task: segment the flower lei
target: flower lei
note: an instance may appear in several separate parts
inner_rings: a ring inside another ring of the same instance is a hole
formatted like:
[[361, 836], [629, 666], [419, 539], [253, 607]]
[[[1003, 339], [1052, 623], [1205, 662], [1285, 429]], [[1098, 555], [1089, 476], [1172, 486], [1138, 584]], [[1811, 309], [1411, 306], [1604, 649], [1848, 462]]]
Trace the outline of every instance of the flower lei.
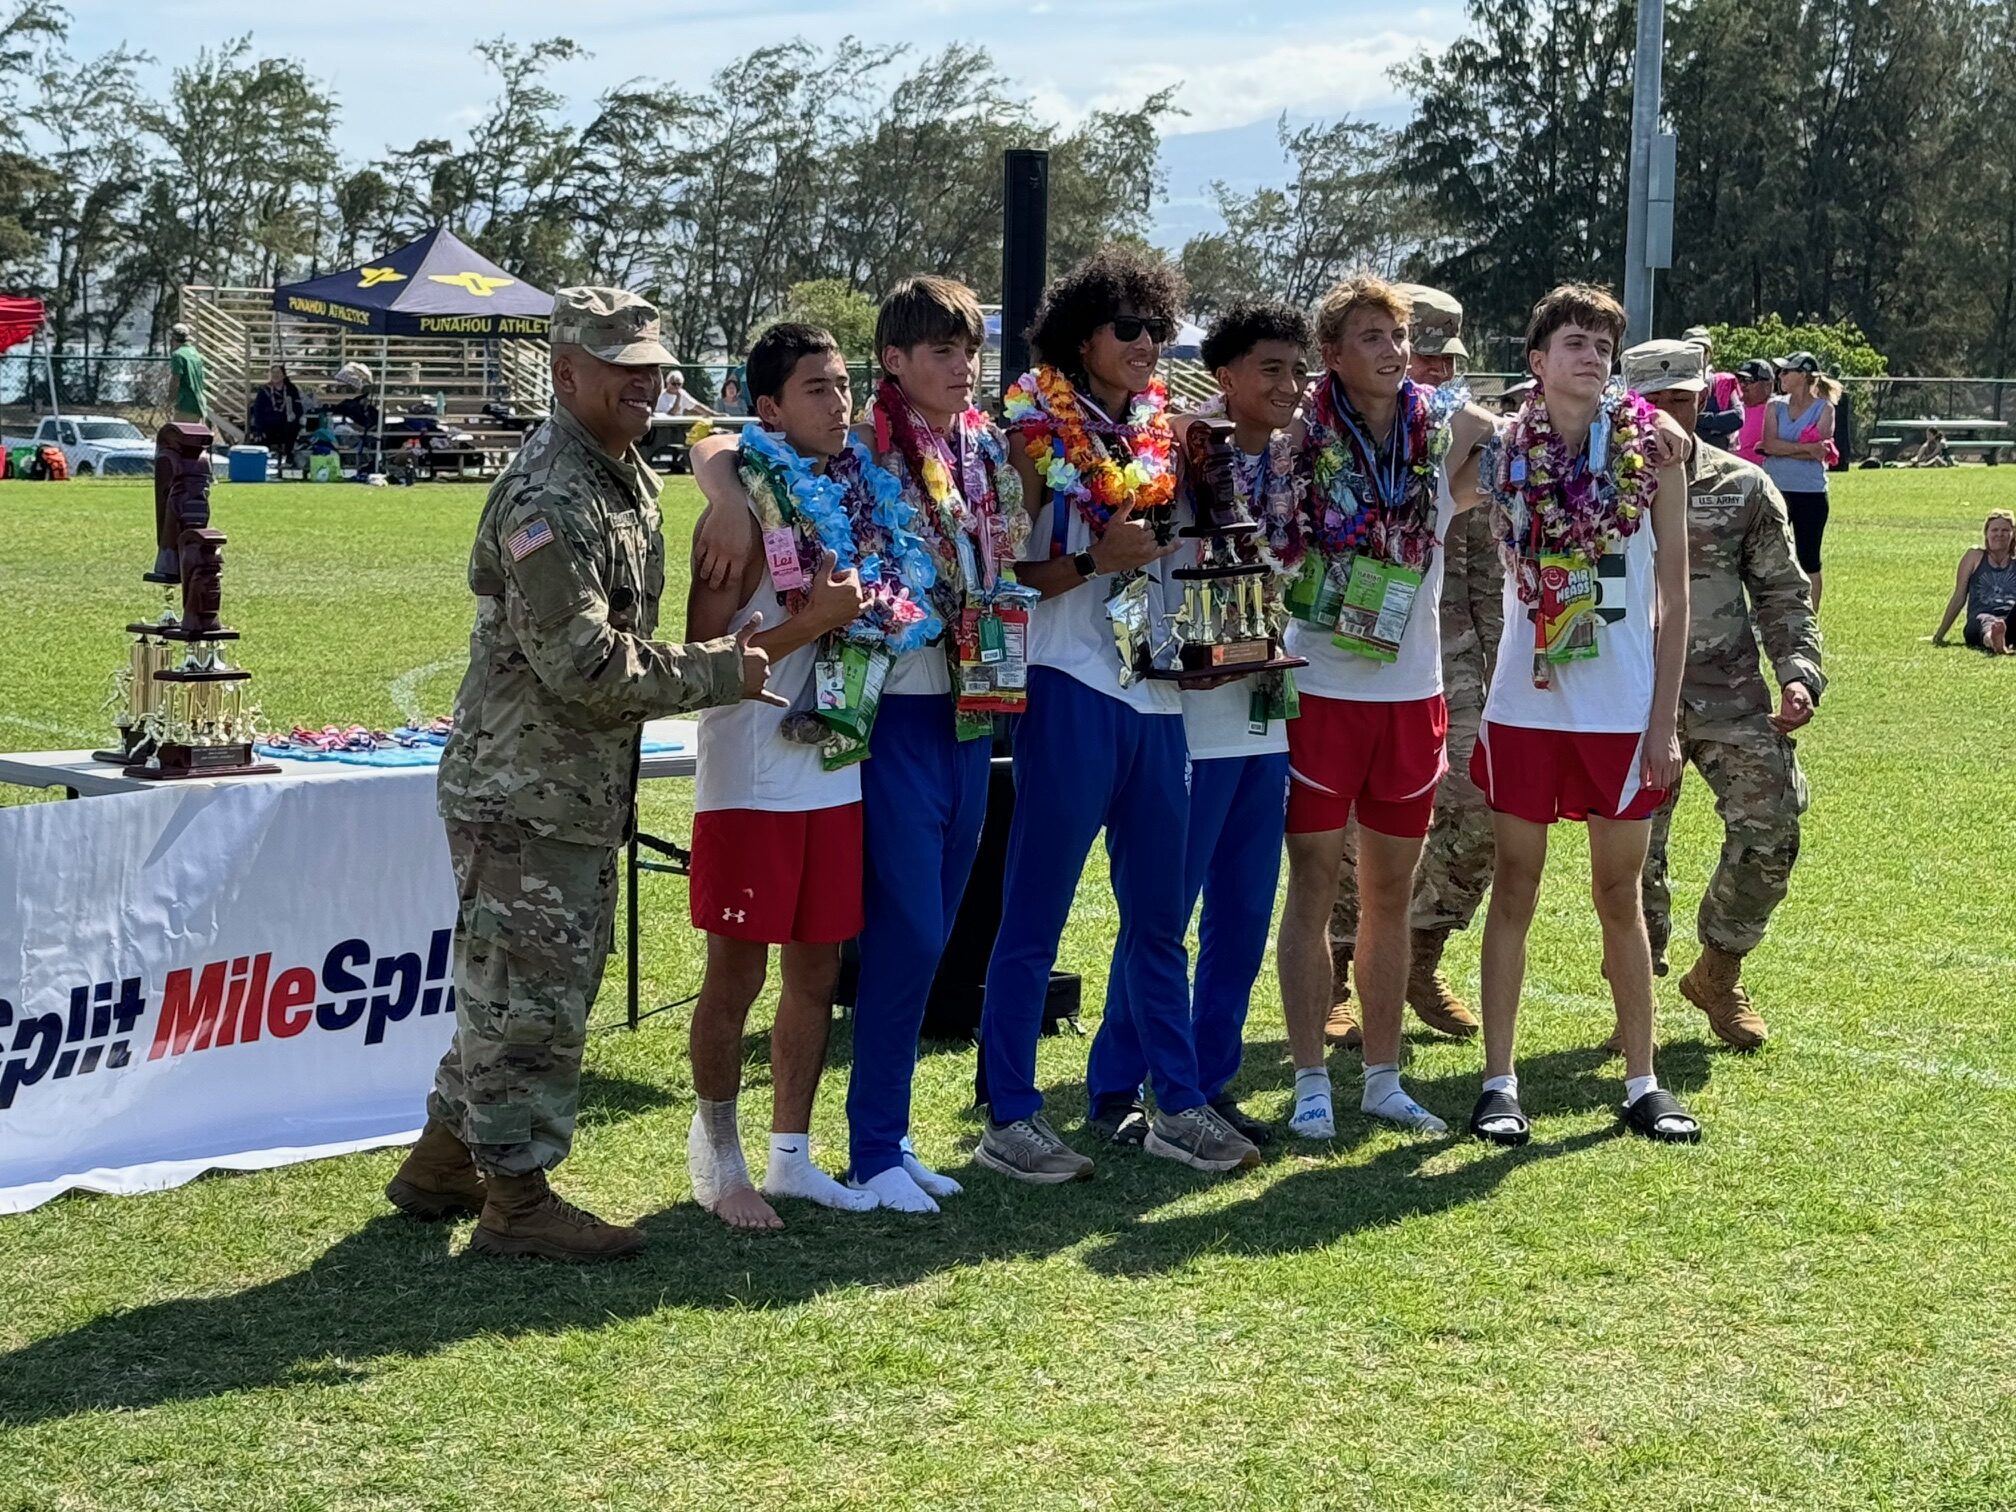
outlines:
[[1364, 422], [1351, 406], [1334, 374], [1317, 377], [1304, 401], [1303, 416], [1313, 484], [1308, 502], [1310, 532], [1322, 553], [1333, 558], [1365, 552], [1387, 562], [1425, 571], [1435, 544], [1437, 474], [1451, 441], [1449, 417], [1462, 404], [1467, 393], [1454, 385], [1432, 390], [1403, 379], [1400, 391], [1398, 424], [1403, 441], [1405, 478], [1399, 500], [1388, 506], [1371, 480], [1380, 472], [1379, 458], [1367, 451]]
[[[836, 571], [859, 570], [864, 596], [862, 611], [838, 633], [841, 640], [898, 654], [926, 645], [944, 631], [928, 595], [938, 576], [928, 548], [912, 529], [915, 513], [896, 478], [875, 464], [864, 444], [850, 435], [845, 453], [832, 460], [825, 475], [813, 471], [811, 461], [761, 426], [747, 426], [741, 432], [742, 478], [752, 495], [768, 494], [784, 515], [779, 489], [788, 496], [789, 514], [796, 525], [798, 557], [808, 577], [816, 570], [822, 550], [834, 552]], [[794, 612], [803, 605], [805, 590], [797, 590], [787, 599]]]
[[[1236, 538], [1238, 552], [1269, 567], [1276, 575], [1292, 575], [1305, 557], [1309, 544], [1301, 498], [1302, 482], [1287, 432], [1275, 432], [1257, 463], [1250, 464], [1243, 454], [1235, 459], [1233, 474], [1238, 503], [1261, 528], [1253, 536]], [[1194, 414], [1199, 419], [1226, 417], [1228, 408], [1223, 393], [1210, 397]]]
[[[1644, 525], [1659, 485], [1650, 457], [1655, 433], [1653, 408], [1642, 398], [1613, 380], [1600, 400], [1598, 424], [1607, 418], [1610, 433], [1607, 464], [1599, 473], [1584, 466], [1552, 424], [1543, 391], [1536, 390], [1487, 449], [1482, 472], [1495, 500], [1498, 539], [1510, 565], [1542, 552], [1578, 555], [1593, 564]], [[1521, 599], [1530, 603], [1537, 590], [1519, 573]]]
[[1010, 467], [1000, 435], [978, 409], [970, 407], [953, 421], [962, 444], [956, 452], [930, 427], [923, 423], [895, 380], [884, 377], [868, 407], [877, 453], [902, 484], [924, 497], [916, 516], [937, 565], [937, 582], [933, 595], [941, 617], [950, 622], [964, 608], [967, 590], [956, 542], [962, 535], [981, 549], [984, 582], [974, 586], [990, 592], [1002, 571], [1010, 574], [1029, 533], [1019, 478]]
[[[1124, 424], [1089, 422], [1072, 381], [1054, 366], [1041, 365], [1020, 376], [1004, 398], [1008, 428], [1020, 436], [1026, 452], [1058, 501], [1074, 507], [1098, 539], [1117, 507], [1130, 500], [1137, 511], [1168, 504], [1174, 496], [1173, 437], [1167, 418], [1167, 393], [1159, 378], [1132, 399]], [[1114, 461], [1100, 435], [1116, 436], [1130, 454], [1124, 463]]]

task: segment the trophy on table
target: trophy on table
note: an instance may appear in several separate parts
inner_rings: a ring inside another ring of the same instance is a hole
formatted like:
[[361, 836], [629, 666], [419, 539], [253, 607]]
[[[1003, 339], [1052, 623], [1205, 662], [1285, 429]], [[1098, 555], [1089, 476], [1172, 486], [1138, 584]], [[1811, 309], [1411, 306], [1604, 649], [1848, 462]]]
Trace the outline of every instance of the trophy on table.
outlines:
[[1202, 541], [1198, 565], [1174, 569], [1169, 576], [1183, 590], [1181, 606], [1164, 616], [1177, 649], [1174, 665], [1155, 669], [1149, 676], [1181, 682], [1304, 666], [1307, 660], [1282, 655], [1270, 589], [1271, 570], [1259, 560], [1242, 555], [1238, 543], [1261, 528], [1239, 505], [1234, 479], [1233, 425], [1220, 417], [1193, 421], [1184, 438], [1186, 473], [1196, 521], [1178, 533]]
[[[223, 533], [210, 527], [210, 430], [201, 424], [177, 422], [158, 432], [154, 479], [157, 557], [143, 580], [162, 585], [165, 600], [159, 618], [127, 625], [134, 638], [128, 666], [119, 674], [118, 748], [93, 753], [98, 760], [123, 765], [128, 775], [149, 780], [275, 773], [279, 767], [253, 759], [257, 712], [245, 697], [251, 673], [229, 663], [225, 648], [239, 637], [220, 620]], [[180, 585], [179, 613], [174, 599]]]

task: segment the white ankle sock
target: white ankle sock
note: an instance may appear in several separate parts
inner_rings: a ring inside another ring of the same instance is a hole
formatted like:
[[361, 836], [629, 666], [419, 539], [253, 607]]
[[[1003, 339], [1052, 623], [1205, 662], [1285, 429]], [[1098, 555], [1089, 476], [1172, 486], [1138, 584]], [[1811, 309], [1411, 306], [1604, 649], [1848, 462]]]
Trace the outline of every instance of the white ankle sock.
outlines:
[[1482, 1085], [1482, 1092], [1503, 1092], [1517, 1101], [1519, 1086], [1517, 1073], [1509, 1073], [1505, 1075], [1485, 1079]]
[[881, 1207], [904, 1213], [931, 1214], [941, 1212], [938, 1204], [909, 1175], [904, 1166], [900, 1165], [881, 1171], [864, 1182], [848, 1180], [849, 1189], [873, 1193]]
[[917, 1186], [933, 1198], [942, 1198], [959, 1195], [964, 1191], [962, 1185], [955, 1180], [928, 1167], [917, 1158], [906, 1136], [903, 1146], [903, 1168]]
[[1317, 1066], [1298, 1070], [1295, 1079], [1295, 1106], [1290, 1121], [1291, 1134], [1310, 1139], [1333, 1139], [1335, 1132], [1332, 1088], [1327, 1067]]
[[786, 1196], [803, 1198], [837, 1210], [855, 1212], [868, 1211], [879, 1204], [873, 1191], [849, 1188], [811, 1162], [809, 1133], [773, 1133], [770, 1139], [770, 1154], [763, 1186], [765, 1196]]
[[1447, 1123], [1416, 1102], [1401, 1086], [1398, 1063], [1366, 1064], [1364, 1071], [1364, 1084], [1361, 1099], [1361, 1111], [1373, 1117], [1419, 1131], [1434, 1133], [1446, 1133]]
[[690, 1178], [696, 1202], [711, 1209], [725, 1193], [752, 1187], [740, 1143], [735, 1098], [722, 1101], [699, 1099], [689, 1132], [688, 1150]]
[[1656, 1074], [1639, 1077], [1627, 1077], [1624, 1101], [1624, 1106], [1628, 1108], [1646, 1094], [1659, 1089]]

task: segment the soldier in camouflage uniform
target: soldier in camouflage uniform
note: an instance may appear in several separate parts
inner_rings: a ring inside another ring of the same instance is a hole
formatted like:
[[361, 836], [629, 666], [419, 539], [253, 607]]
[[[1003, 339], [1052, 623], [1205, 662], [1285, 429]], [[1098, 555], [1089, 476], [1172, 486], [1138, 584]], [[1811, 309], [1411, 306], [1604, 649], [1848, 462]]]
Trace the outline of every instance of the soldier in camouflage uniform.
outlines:
[[[1451, 990], [1438, 967], [1449, 934], [1469, 926], [1491, 880], [1494, 852], [1490, 815], [1467, 773], [1502, 624], [1503, 566], [1492, 534], [1489, 510], [1477, 509], [1456, 516], [1445, 541], [1441, 621], [1444, 694], [1449, 720], [1447, 750], [1450, 769], [1437, 792], [1434, 821], [1417, 870], [1411, 906], [1412, 952], [1406, 1002], [1428, 1026], [1464, 1039], [1478, 1032], [1477, 1020]], [[1436, 387], [1453, 379], [1457, 358], [1469, 355], [1461, 339], [1462, 305], [1447, 293], [1418, 285], [1401, 285], [1412, 300], [1410, 378]], [[1336, 968], [1335, 1000], [1325, 1037], [1353, 1049], [1362, 1038], [1349, 993], [1348, 972], [1358, 924], [1354, 825], [1348, 839], [1329, 931]]]
[[[1787, 894], [1808, 794], [1789, 733], [1808, 722], [1824, 688], [1821, 646], [1807, 578], [1796, 561], [1784, 500], [1760, 468], [1698, 441], [1689, 474], [1690, 643], [1680, 705], [1679, 734], [1684, 758], [1706, 778], [1724, 825], [1725, 844], [1697, 916], [1702, 955], [1680, 984], [1683, 995], [1705, 1012], [1717, 1037], [1742, 1050], [1763, 1044], [1768, 1029], [1740, 983], [1741, 959], [1760, 943], [1772, 912]], [[1692, 432], [1705, 382], [1700, 347], [1659, 340], [1624, 353], [1625, 380]], [[1677, 782], [1655, 817], [1642, 888], [1656, 972], [1664, 975], [1671, 927], [1666, 843], [1682, 784]], [[1776, 713], [1759, 666], [1759, 639], [1781, 692]]]
[[457, 1034], [438, 1071], [423, 1135], [386, 1191], [400, 1209], [427, 1220], [478, 1213], [472, 1250], [579, 1261], [620, 1258], [642, 1247], [643, 1234], [579, 1211], [549, 1191], [545, 1173], [567, 1155], [573, 1135], [586, 1024], [612, 941], [617, 851], [632, 817], [643, 721], [762, 695], [768, 657], [739, 636], [680, 646], [652, 641], [665, 579], [657, 481], [637, 451], [669, 362], [652, 306], [624, 290], [575, 287], [557, 294], [551, 328], [556, 413], [534, 433], [491, 490], [478, 523], [468, 577], [477, 602], [469, 669], [455, 698], [455, 727], [442, 757], [437, 792], [460, 902], [454, 937]]

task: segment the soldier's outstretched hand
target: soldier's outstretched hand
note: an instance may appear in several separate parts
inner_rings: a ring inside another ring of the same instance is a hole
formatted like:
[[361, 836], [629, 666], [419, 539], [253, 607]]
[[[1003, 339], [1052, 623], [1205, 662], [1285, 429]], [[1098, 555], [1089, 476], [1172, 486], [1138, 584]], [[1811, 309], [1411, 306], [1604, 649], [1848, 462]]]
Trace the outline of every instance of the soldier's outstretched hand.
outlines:
[[735, 637], [742, 659], [743, 700], [757, 700], [781, 707], [788, 707], [788, 700], [768, 690], [769, 657], [767, 651], [751, 644], [752, 637], [762, 627], [762, 616], [759, 611], [737, 630]]

